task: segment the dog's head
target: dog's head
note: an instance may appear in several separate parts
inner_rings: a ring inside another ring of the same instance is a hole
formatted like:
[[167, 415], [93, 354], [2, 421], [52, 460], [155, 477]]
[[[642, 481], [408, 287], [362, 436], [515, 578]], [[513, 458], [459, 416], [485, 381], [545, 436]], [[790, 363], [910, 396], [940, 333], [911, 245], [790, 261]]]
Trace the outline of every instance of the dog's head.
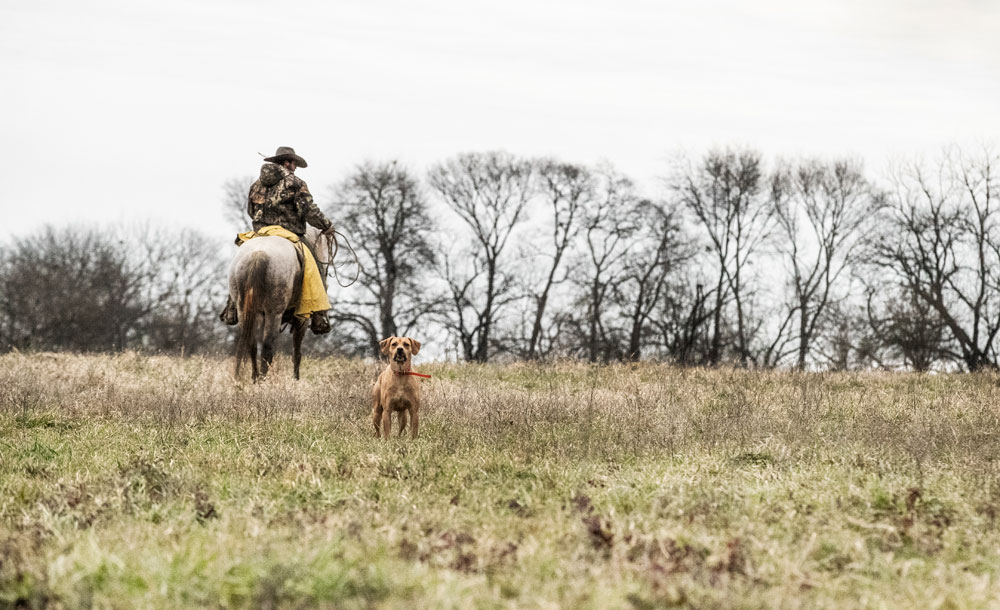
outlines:
[[398, 337], [394, 336], [382, 340], [379, 344], [382, 354], [388, 356], [393, 363], [402, 365], [409, 364], [411, 357], [419, 352], [421, 345], [419, 341], [406, 337]]

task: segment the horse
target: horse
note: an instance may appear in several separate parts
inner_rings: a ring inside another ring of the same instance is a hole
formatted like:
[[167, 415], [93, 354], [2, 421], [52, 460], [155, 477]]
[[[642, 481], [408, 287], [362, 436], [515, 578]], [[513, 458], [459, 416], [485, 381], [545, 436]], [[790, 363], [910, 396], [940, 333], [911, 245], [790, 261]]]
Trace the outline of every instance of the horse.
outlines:
[[[249, 240], [240, 245], [230, 265], [229, 282], [230, 297], [237, 308], [239, 324], [236, 346], [235, 374], [238, 378], [243, 365], [248, 358], [251, 362], [253, 383], [265, 376], [272, 364], [274, 353], [274, 342], [279, 332], [285, 312], [294, 308], [301, 292], [302, 273], [295, 245], [285, 238], [274, 236], [261, 236]], [[298, 381], [300, 374], [301, 344], [310, 320], [292, 316], [291, 326], [293, 339], [293, 376]], [[308, 227], [306, 239], [314, 245], [315, 257], [322, 273], [328, 261], [328, 238], [312, 227]]]

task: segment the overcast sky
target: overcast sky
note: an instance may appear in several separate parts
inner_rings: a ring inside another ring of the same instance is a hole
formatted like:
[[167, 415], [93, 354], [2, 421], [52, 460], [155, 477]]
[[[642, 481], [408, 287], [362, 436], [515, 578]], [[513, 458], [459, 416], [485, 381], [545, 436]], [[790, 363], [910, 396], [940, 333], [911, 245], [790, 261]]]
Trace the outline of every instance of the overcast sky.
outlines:
[[523, 155], [551, 155], [586, 164], [608, 159], [652, 191], [669, 154], [731, 144], [756, 146], [769, 155], [860, 155], [878, 172], [892, 155], [933, 152], [948, 143], [997, 142], [1000, 133], [1000, 0], [846, 0], [532, 1], [474, 2], [469, 0], [260, 3], [240, 1], [4, 1], [0, 6], [0, 203], [8, 229], [23, 233], [45, 222], [86, 221], [98, 223], [150, 217], [223, 234], [226, 230], [220, 211], [221, 185], [227, 178], [258, 172], [259, 156], [281, 145], [293, 146], [311, 165], [300, 172], [322, 203], [329, 187], [364, 158], [395, 158], [419, 170], [456, 152], [499, 148]]

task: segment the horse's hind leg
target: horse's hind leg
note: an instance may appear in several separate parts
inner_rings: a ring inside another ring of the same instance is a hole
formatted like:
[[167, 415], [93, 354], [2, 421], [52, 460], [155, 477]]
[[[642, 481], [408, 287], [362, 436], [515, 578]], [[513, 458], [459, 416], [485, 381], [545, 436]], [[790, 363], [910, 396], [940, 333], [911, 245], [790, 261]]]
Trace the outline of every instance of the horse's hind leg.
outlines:
[[256, 339], [255, 339], [249, 350], [249, 358], [250, 356], [252, 374], [251, 376], [252, 382], [256, 383], [260, 375], [258, 367], [258, 351]]
[[243, 322], [253, 324], [252, 331], [252, 341], [249, 349], [249, 353], [252, 369], [252, 382], [255, 383], [266, 373], [266, 368], [262, 368], [263, 363], [258, 363], [258, 357], [259, 353], [258, 346], [262, 331], [263, 318], [263, 314], [259, 314], [250, 319]]
[[293, 371], [294, 379], [298, 380], [300, 378], [301, 348], [306, 329], [306, 321], [296, 318], [293, 324]]
[[261, 360], [262, 376], [266, 376], [270, 367], [271, 367], [274, 355], [274, 342], [280, 329], [280, 316], [269, 314], [265, 314], [262, 331], [262, 347]]

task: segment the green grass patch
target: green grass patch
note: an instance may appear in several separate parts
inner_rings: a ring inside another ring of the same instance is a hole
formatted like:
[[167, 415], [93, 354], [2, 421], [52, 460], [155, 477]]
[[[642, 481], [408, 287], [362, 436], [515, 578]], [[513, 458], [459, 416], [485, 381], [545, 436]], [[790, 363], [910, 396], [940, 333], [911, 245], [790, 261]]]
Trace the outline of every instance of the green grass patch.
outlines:
[[280, 359], [272, 377], [256, 387], [232, 382], [227, 361], [195, 358], [7, 354], [0, 361], [0, 607], [300, 608], [549, 608], [996, 607], [1000, 602], [1000, 485], [996, 375], [816, 374], [670, 368], [651, 364], [599, 367], [581, 364], [427, 365], [420, 439], [377, 440], [369, 426], [368, 384], [377, 367], [359, 361], [307, 360], [300, 383], [291, 380], [288, 360]]

